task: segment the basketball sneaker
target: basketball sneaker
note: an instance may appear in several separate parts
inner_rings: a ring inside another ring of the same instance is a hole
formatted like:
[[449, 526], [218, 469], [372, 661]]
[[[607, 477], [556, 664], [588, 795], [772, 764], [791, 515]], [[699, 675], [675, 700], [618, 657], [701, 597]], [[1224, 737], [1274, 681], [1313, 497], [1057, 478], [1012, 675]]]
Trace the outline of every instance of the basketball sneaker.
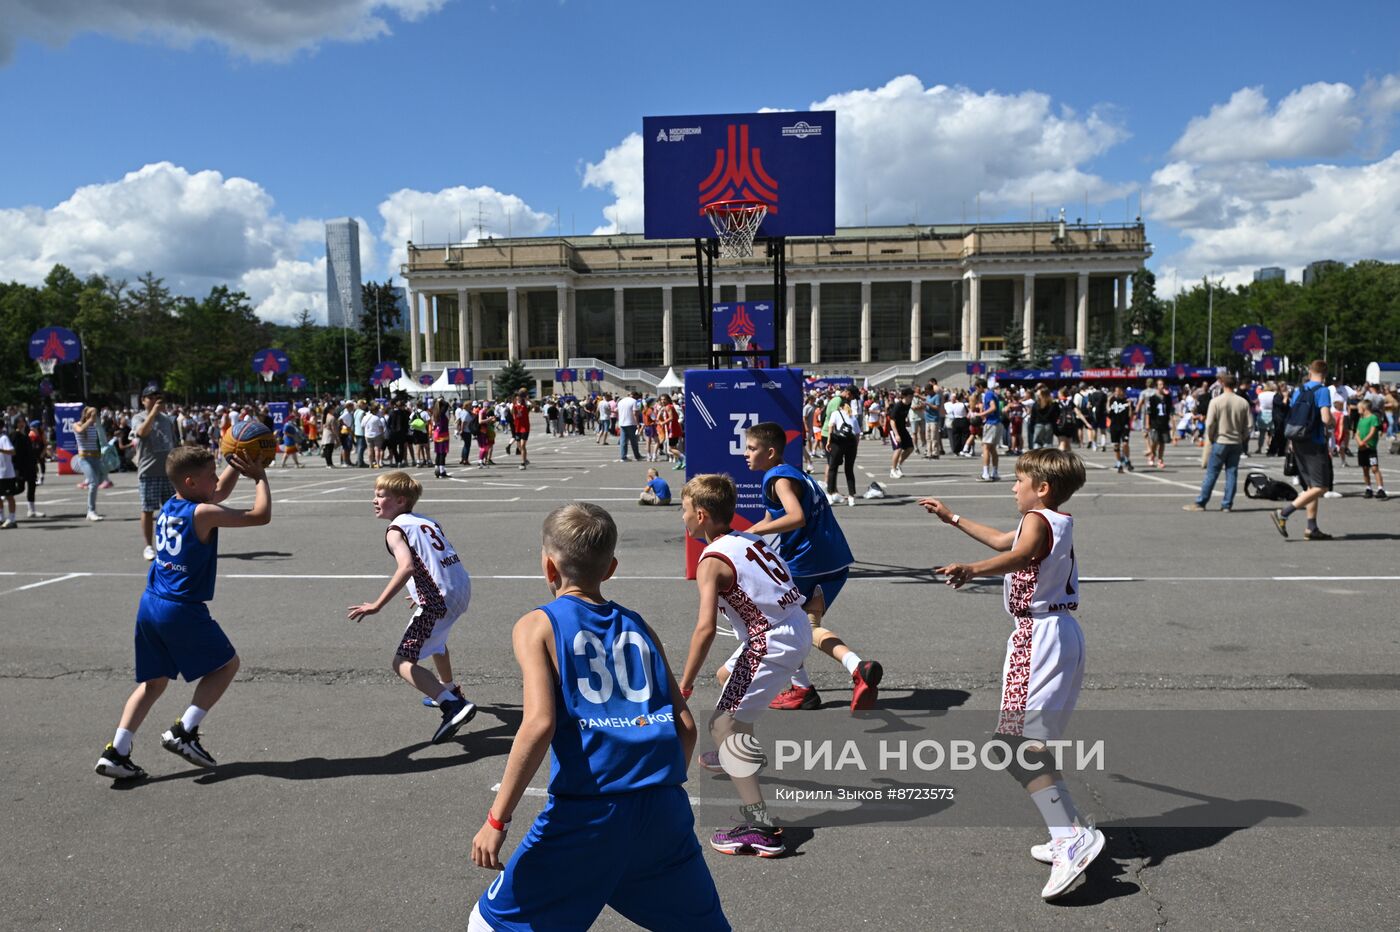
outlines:
[[724, 771], [717, 749], [701, 753], [697, 759], [701, 767], [708, 771], [716, 773], [723, 773]]
[[1269, 512], [1272, 521], [1281, 536], [1288, 538], [1287, 525], [1287, 520], [1283, 515], [1281, 509], [1275, 509]]
[[202, 746], [199, 741], [199, 729], [186, 730], [181, 721], [177, 721], [161, 735], [162, 747], [196, 765], [205, 768], [212, 768], [216, 766], [216, 761]]
[[116, 751], [113, 744], [108, 743], [95, 767], [95, 773], [116, 780], [124, 780], [141, 779], [148, 776], [147, 772], [132, 761], [130, 755], [123, 755]]
[[1086, 826], [1076, 825], [1074, 834], [1051, 844], [1052, 856], [1050, 877], [1042, 891], [1042, 898], [1053, 899], [1068, 891], [1089, 865], [1102, 851], [1105, 844], [1105, 836], [1090, 823]]
[[778, 694], [770, 703], [769, 709], [780, 710], [811, 710], [819, 708], [821, 700], [815, 687], [800, 687], [792, 685]]
[[1029, 851], [1033, 859], [1042, 863], [1049, 864], [1053, 864], [1053, 853], [1054, 839], [1050, 841], [1042, 844], [1033, 845]]
[[750, 854], [765, 858], [773, 858], [781, 856], [786, 850], [781, 831], [774, 828], [767, 828], [743, 823], [730, 831], [718, 831], [713, 834], [710, 843], [715, 851], [730, 855]]
[[455, 699], [443, 704], [440, 708], [442, 712], [442, 721], [431, 740], [430, 744], [439, 744], [451, 738], [463, 724], [469, 722], [476, 712], [476, 706], [466, 699]]
[[878, 686], [882, 678], [883, 672], [881, 664], [877, 661], [861, 661], [852, 675], [853, 685], [853, 695], [850, 708], [852, 712], [870, 710], [874, 708], [878, 695]]

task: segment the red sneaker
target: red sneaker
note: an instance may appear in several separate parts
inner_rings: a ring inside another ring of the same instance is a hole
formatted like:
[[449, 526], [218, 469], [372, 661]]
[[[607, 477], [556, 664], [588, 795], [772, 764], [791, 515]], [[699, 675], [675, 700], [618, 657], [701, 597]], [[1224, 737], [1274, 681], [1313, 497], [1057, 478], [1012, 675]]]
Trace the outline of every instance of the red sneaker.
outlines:
[[812, 710], [820, 707], [820, 698], [815, 687], [799, 687], [791, 685], [775, 697], [768, 708], [776, 710]]
[[883, 670], [879, 661], [861, 661], [852, 676], [854, 686], [851, 707], [852, 712], [870, 710], [874, 708], [878, 695], [878, 687], [883, 675]]

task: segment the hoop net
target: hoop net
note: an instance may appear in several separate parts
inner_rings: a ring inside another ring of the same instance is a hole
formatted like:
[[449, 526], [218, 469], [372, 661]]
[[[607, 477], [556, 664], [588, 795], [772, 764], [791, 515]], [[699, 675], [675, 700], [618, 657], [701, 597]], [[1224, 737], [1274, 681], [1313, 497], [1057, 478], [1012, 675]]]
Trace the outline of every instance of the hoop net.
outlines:
[[52, 375], [59, 360], [55, 357], [40, 357], [37, 361], [43, 375]]
[[259, 371], [259, 375], [264, 383], [270, 383], [276, 373], [273, 371]]
[[763, 201], [742, 199], [711, 202], [703, 207], [703, 211], [710, 221], [720, 245], [721, 258], [746, 258], [752, 255], [754, 238], [768, 211], [768, 206]]
[[732, 338], [735, 351], [747, 351], [752, 337], [746, 334], [735, 334]]

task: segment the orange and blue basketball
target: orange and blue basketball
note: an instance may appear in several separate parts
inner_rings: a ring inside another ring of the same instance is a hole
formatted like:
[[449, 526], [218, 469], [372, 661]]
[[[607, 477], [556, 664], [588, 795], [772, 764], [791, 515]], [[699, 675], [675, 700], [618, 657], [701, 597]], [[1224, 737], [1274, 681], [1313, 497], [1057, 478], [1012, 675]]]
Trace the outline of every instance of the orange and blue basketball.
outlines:
[[276, 456], [278, 444], [276, 435], [264, 424], [255, 420], [243, 420], [224, 433], [220, 446], [221, 453], [226, 457], [236, 454], [251, 462], [256, 461], [265, 466], [271, 465]]

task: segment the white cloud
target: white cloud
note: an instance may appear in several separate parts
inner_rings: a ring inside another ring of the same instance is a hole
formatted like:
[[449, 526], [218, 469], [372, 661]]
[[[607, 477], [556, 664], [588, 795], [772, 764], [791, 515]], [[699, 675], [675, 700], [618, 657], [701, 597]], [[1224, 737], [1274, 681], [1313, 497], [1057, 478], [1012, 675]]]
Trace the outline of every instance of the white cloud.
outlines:
[[0, 66], [7, 63], [19, 39], [32, 39], [56, 47], [83, 33], [101, 33], [125, 39], [151, 40], [186, 49], [200, 41], [211, 41], [253, 58], [277, 58], [330, 41], [363, 41], [389, 34], [390, 26], [382, 14], [390, 13], [407, 22], [438, 11], [448, 0], [218, 0], [0, 0]]
[[[1323, 258], [1350, 261], [1366, 258], [1400, 261], [1400, 227], [1393, 222], [1400, 208], [1400, 150], [1371, 161], [1354, 159], [1357, 144], [1369, 135], [1372, 147], [1385, 143], [1390, 116], [1400, 108], [1400, 77], [1388, 75], [1357, 90], [1346, 85], [1310, 84], [1287, 95], [1272, 112], [1258, 90], [1246, 88], [1235, 93], [1228, 102], [1191, 121], [1172, 151], [1176, 158], [1153, 173], [1144, 201], [1149, 220], [1173, 227], [1186, 243], [1179, 251], [1161, 258], [1162, 274], [1179, 273], [1183, 280], [1196, 280], [1206, 273], [1223, 275], [1228, 285], [1249, 281], [1255, 267], [1281, 265], [1296, 279], [1306, 263]], [[1270, 160], [1294, 161], [1311, 157], [1311, 164], [1270, 165]]]
[[273, 198], [255, 182], [210, 171], [190, 172], [166, 161], [145, 166], [113, 182], [83, 186], [57, 206], [0, 209], [0, 278], [38, 284], [59, 262], [81, 275], [100, 273], [131, 280], [149, 270], [165, 280], [174, 293], [198, 296], [220, 283], [248, 290], [262, 317], [289, 321], [301, 307], [324, 308], [324, 268], [314, 282], [304, 255], [322, 251], [323, 227], [316, 220], [289, 221], [274, 212]]
[[1235, 92], [1227, 103], [1212, 107], [1208, 115], [1193, 118], [1171, 152], [1177, 158], [1201, 162], [1337, 157], [1350, 150], [1364, 122], [1358, 110], [1356, 92], [1347, 84], [1317, 82], [1295, 90], [1270, 111], [1269, 102], [1259, 88], [1244, 88]]
[[615, 201], [603, 210], [607, 223], [594, 229], [593, 234], [609, 234], [621, 232], [641, 232], [644, 227], [643, 168], [643, 151], [641, 135], [632, 132], [618, 145], [609, 149], [598, 163], [589, 163], [585, 168], [583, 186], [611, 191]]
[[[877, 88], [842, 92], [812, 103], [810, 110], [837, 110], [837, 224], [876, 223], [955, 222], [964, 215], [974, 219], [979, 197], [984, 218], [1028, 215], [1033, 195], [1038, 208], [1118, 198], [1133, 188], [1108, 182], [1088, 169], [1088, 163], [1128, 136], [1124, 129], [1098, 111], [1080, 115], [1065, 107], [1056, 109], [1047, 95], [1032, 90], [1009, 95], [940, 85], [928, 88], [914, 75], [902, 75]], [[587, 166], [583, 185], [611, 190], [615, 201], [603, 211], [608, 222], [596, 232], [642, 229], [642, 147], [640, 137], [632, 133], [600, 160]]]
[[[390, 270], [393, 275], [407, 258], [406, 243], [411, 240], [421, 244], [472, 243], [483, 237], [527, 236], [545, 233], [553, 229], [556, 221], [555, 215], [534, 210], [518, 196], [501, 192], [487, 186], [474, 187], [457, 186], [430, 193], [405, 188], [391, 194], [379, 204], [378, 210], [384, 222], [382, 239], [390, 251]], [[367, 276], [369, 267], [362, 257], [362, 268]]]

